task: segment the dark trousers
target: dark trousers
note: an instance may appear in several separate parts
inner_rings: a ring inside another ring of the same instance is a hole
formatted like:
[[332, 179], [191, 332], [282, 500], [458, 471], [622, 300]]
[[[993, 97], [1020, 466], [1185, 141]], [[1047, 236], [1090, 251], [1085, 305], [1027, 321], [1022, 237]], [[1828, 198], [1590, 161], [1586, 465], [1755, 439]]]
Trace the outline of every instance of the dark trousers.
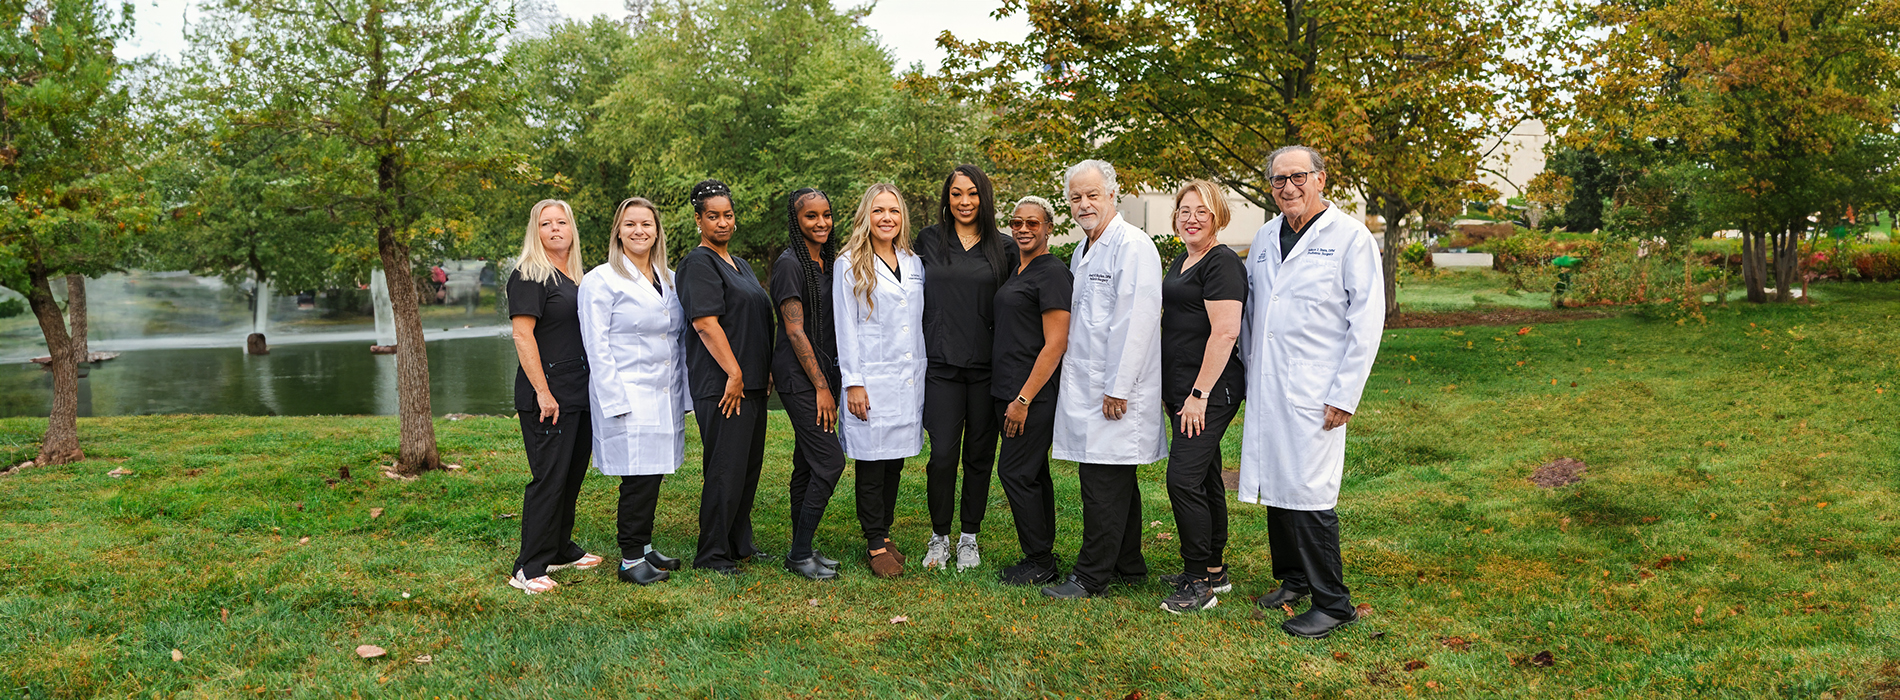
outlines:
[[923, 423], [931, 444], [926, 474], [929, 507], [934, 534], [950, 535], [953, 517], [958, 515], [956, 491], [959, 457], [963, 468], [960, 516], [962, 532], [978, 533], [986, 510], [991, 473], [996, 453], [998, 430], [990, 389], [990, 370], [959, 368], [932, 364], [928, 370], [923, 413]]
[[1146, 577], [1148, 569], [1140, 550], [1142, 511], [1135, 465], [1107, 465], [1083, 463], [1078, 467], [1083, 514], [1083, 540], [1071, 572], [1087, 590], [1098, 593], [1119, 577]]
[[542, 422], [536, 413], [519, 413], [529, 465], [532, 478], [525, 488], [521, 517], [521, 548], [513, 568], [529, 579], [545, 576], [548, 565], [573, 562], [587, 553], [572, 540], [577, 499], [591, 456], [591, 421], [587, 411], [562, 411], [555, 422]]
[[700, 533], [694, 566], [700, 568], [730, 567], [739, 559], [755, 555], [751, 517], [762, 465], [766, 431], [766, 392], [746, 392], [737, 415], [726, 417], [720, 410], [718, 397], [695, 399], [695, 413], [702, 440], [703, 487], [699, 513]]
[[857, 460], [855, 486], [857, 514], [865, 539], [873, 545], [888, 537], [894, 516], [904, 460], [900, 459], [884, 460]]
[[1273, 574], [1287, 590], [1307, 592], [1312, 596], [1313, 608], [1339, 619], [1351, 618], [1354, 608], [1343, 580], [1343, 570], [1339, 547], [1338, 519], [1334, 510], [1302, 511], [1268, 507], [1268, 529]]
[[1167, 471], [1167, 486], [1178, 533], [1185, 573], [1199, 577], [1210, 569], [1224, 567], [1224, 553], [1228, 539], [1228, 521], [1226, 491], [1221, 472], [1221, 440], [1241, 404], [1207, 406], [1205, 429], [1193, 438], [1184, 437], [1181, 430], [1180, 406], [1169, 406], [1168, 411], [1174, 430], [1171, 441]]
[[781, 394], [781, 400], [793, 429], [795, 441], [792, 462], [793, 469], [789, 486], [789, 499], [793, 536], [789, 555], [792, 560], [802, 560], [811, 556], [813, 538], [846, 465], [846, 459], [835, 426], [830, 432], [817, 424], [816, 391]]
[[[1009, 503], [1024, 558], [1047, 568], [1056, 568], [1053, 550], [1056, 524], [1053, 483], [1049, 465], [1049, 453], [1052, 441], [1055, 410], [1054, 392], [1046, 391], [1028, 406], [1023, 432], [1015, 437], [1001, 436], [996, 474]], [[1002, 426], [1004, 413], [1014, 401], [995, 401], [996, 423]]]
[[651, 545], [657, 499], [665, 475], [621, 475], [617, 508], [617, 540], [624, 560], [638, 559], [644, 555], [646, 546]]

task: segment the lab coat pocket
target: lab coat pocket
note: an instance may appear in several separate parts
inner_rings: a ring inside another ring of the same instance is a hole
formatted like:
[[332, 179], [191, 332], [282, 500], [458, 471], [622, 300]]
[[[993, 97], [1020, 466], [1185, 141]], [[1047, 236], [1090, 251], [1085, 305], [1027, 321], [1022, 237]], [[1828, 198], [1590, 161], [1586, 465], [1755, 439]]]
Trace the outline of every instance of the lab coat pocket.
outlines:
[[867, 363], [865, 374], [865, 388], [870, 404], [868, 415], [871, 422], [881, 425], [891, 425], [904, 423], [916, 417], [907, 414], [916, 413], [919, 407], [915, 398], [916, 379], [907, 371], [911, 363], [897, 362]]
[[1335, 366], [1322, 362], [1293, 360], [1288, 362], [1287, 374], [1284, 378], [1289, 403], [1294, 407], [1303, 411], [1318, 411], [1323, 417], [1324, 397], [1331, 384], [1335, 370]]
[[648, 387], [639, 387], [630, 395], [629, 412], [625, 418], [625, 425], [629, 427], [649, 428], [670, 425], [675, 414], [672, 392]]
[[595, 451], [594, 466], [604, 475], [617, 475], [631, 461], [630, 444], [631, 440], [627, 417], [600, 416], [595, 419]]
[[1293, 275], [1282, 285], [1295, 300], [1319, 302], [1328, 302], [1339, 289], [1340, 265], [1337, 260], [1307, 254], [1302, 256]]
[[1086, 318], [1093, 324], [1108, 323], [1117, 301], [1117, 293], [1112, 276], [1099, 272], [1090, 274], [1086, 286], [1086, 302], [1088, 306]]

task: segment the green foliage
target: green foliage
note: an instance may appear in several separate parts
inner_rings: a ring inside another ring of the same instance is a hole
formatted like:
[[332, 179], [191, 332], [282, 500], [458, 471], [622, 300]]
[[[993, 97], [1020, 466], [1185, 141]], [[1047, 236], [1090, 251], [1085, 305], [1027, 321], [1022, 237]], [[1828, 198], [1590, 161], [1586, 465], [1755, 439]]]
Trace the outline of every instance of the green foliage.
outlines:
[[1430, 268], [1434, 265], [1430, 250], [1423, 242], [1413, 242], [1404, 248], [1400, 256], [1400, 261], [1406, 266], [1418, 268]]
[[4, 299], [0, 299], [0, 319], [11, 318], [26, 314], [28, 310], [27, 304], [23, 298], [15, 297], [9, 297]]

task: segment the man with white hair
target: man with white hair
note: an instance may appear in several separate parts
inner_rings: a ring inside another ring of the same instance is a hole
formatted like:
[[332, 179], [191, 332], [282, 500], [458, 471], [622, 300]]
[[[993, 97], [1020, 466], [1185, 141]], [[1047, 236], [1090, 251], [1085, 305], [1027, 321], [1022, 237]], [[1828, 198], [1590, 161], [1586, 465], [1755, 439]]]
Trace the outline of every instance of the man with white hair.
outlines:
[[1313, 149], [1295, 145], [1276, 150], [1268, 160], [1272, 193], [1282, 213], [1258, 230], [1249, 253], [1250, 292], [1241, 341], [1248, 383], [1237, 500], [1266, 505], [1273, 573], [1282, 585], [1256, 600], [1263, 608], [1278, 609], [1311, 596], [1311, 609], [1282, 623], [1287, 634], [1317, 639], [1358, 618], [1343, 578], [1336, 507], [1343, 472], [1347, 426], [1358, 406], [1382, 337], [1385, 305], [1379, 243], [1362, 223], [1343, 213], [1323, 198], [1326, 179], [1324, 158]]
[[1142, 515], [1136, 470], [1139, 465], [1158, 461], [1166, 455], [1160, 386], [1160, 319], [1162, 270], [1159, 255], [1150, 235], [1126, 222], [1115, 210], [1118, 187], [1113, 166], [1101, 160], [1085, 160], [1067, 169], [1065, 188], [1073, 219], [1087, 236], [1072, 256], [1073, 295], [1067, 353], [1064, 357], [1054, 425], [1053, 457], [1078, 462], [1083, 512], [1083, 542], [1067, 582], [1041, 589], [1044, 595], [1060, 599], [1085, 598], [1100, 594], [1114, 581], [1134, 583], [1145, 580], [1148, 570], [1140, 550]]

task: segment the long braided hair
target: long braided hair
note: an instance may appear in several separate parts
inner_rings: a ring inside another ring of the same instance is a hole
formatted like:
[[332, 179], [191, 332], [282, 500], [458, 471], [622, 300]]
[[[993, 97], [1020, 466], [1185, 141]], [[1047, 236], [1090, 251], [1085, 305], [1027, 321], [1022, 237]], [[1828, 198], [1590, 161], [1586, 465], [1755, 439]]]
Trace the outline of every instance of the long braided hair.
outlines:
[[[828, 294], [821, 280], [822, 271], [819, 262], [812, 259], [799, 220], [799, 210], [802, 203], [812, 197], [822, 198], [829, 205], [829, 197], [823, 192], [813, 188], [802, 188], [791, 194], [788, 200], [789, 239], [788, 246], [799, 263], [804, 277], [804, 305], [806, 313], [806, 322], [815, 332], [812, 337], [820, 337], [833, 324], [828, 307]], [[833, 231], [819, 250], [824, 267], [828, 269], [834, 264], [837, 257], [837, 231], [834, 223]]]

